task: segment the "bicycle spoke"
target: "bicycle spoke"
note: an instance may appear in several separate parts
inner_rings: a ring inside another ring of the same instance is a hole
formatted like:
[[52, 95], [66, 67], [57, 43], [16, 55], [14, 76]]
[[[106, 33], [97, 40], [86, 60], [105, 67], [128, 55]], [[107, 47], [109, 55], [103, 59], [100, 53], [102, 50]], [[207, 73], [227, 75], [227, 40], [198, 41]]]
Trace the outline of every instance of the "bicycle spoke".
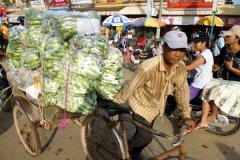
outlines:
[[118, 141], [116, 138], [112, 129], [109, 125], [111, 122], [106, 121], [100, 117], [95, 117], [93, 116], [85, 126], [84, 131], [84, 138], [86, 145], [85, 144], [88, 153], [93, 160], [97, 159], [98, 160], [121, 160], [122, 154], [122, 152], [120, 152]]
[[39, 139], [38, 135], [36, 131], [35, 125], [31, 122], [28, 116], [22, 108], [18, 105], [16, 105], [13, 110], [13, 116], [15, 127], [16, 129], [21, 142], [29, 154], [33, 156], [37, 156], [40, 152]]
[[108, 151], [104, 146], [102, 146], [103, 150], [107, 152], [107, 153], [120, 160], [122, 159], [120, 158], [118, 158], [120, 157], [113, 154], [113, 153]]

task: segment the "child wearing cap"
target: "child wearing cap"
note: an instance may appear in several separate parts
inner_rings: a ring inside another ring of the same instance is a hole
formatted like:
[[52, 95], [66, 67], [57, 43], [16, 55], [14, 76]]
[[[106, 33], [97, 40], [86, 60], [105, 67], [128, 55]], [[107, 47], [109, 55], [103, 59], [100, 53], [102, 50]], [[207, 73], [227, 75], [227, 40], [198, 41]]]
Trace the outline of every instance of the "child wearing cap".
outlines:
[[196, 59], [186, 66], [186, 70], [188, 71], [195, 70], [196, 72], [191, 83], [190, 84], [190, 101], [196, 97], [200, 94], [204, 86], [213, 78], [212, 71], [212, 67], [214, 62], [212, 53], [210, 49], [208, 49], [209, 36], [205, 33], [203, 32], [199, 32], [194, 34], [191, 40], [192, 44], [194, 44], [194, 49], [198, 51], [200, 51], [200, 53], [196, 55]]

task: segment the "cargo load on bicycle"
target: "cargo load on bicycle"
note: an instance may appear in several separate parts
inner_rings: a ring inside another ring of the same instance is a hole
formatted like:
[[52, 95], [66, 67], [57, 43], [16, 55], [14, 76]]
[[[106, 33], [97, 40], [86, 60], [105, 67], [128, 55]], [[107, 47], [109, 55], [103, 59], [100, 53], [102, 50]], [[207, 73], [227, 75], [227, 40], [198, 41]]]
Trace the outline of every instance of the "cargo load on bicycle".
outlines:
[[72, 12], [56, 13], [48, 11], [34, 10], [28, 10], [26, 14], [25, 28], [19, 26], [15, 26], [10, 30], [9, 41], [9, 45], [7, 49], [7, 61], [9, 70], [8, 74], [8, 78], [12, 86], [25, 92], [28, 99], [36, 105], [43, 107], [57, 106], [70, 112], [75, 113], [89, 114], [95, 109], [97, 96], [111, 101], [121, 88], [124, 82], [123, 77], [123, 71], [121, 70], [123, 63], [123, 59], [121, 51], [116, 48], [110, 47], [107, 39], [100, 35], [100, 18], [94, 11], [84, 12]]

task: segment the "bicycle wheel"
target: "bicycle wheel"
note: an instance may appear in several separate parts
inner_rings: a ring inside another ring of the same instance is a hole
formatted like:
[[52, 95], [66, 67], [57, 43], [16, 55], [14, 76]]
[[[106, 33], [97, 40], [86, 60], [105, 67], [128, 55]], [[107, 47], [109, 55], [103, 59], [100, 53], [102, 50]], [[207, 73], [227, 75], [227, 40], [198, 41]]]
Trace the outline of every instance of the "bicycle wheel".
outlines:
[[95, 160], [118, 160], [125, 159], [126, 155], [124, 151], [123, 146], [122, 140], [116, 128], [111, 128], [110, 125], [111, 121], [102, 115], [95, 113], [97, 114], [90, 115], [85, 118], [81, 127], [80, 134], [82, 147], [88, 159]]
[[227, 116], [229, 123], [229, 124], [223, 127], [216, 126], [212, 125], [210, 125], [210, 129], [209, 127], [208, 132], [218, 135], [220, 135], [225, 136], [230, 135], [234, 133], [239, 129], [240, 125], [240, 119], [235, 117]]
[[21, 104], [17, 104], [14, 106], [13, 113], [13, 117], [15, 126], [19, 137], [21, 142], [27, 151], [31, 156], [36, 156], [41, 152], [41, 148], [40, 143], [39, 136], [37, 132], [35, 124], [32, 122], [30, 120], [25, 112], [20, 105]]

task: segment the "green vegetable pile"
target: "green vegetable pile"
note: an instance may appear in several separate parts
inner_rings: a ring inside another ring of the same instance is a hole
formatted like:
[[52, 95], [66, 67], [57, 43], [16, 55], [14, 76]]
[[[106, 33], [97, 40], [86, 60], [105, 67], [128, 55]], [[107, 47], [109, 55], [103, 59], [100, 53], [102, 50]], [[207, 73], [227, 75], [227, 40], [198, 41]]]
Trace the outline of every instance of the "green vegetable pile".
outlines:
[[[53, 17], [51, 13], [46, 13], [42, 11], [31, 10], [26, 14], [27, 18], [27, 28], [14, 27], [10, 30], [9, 41], [9, 45], [7, 49], [7, 59], [10, 70], [16, 72], [26, 71], [29, 73], [39, 73], [40, 77], [41, 89], [45, 106], [57, 106], [65, 109], [65, 105], [67, 103], [66, 110], [70, 112], [77, 112], [85, 114], [89, 114], [95, 109], [96, 105], [97, 95], [104, 99], [111, 100], [119, 91], [124, 83], [122, 70], [123, 58], [121, 51], [115, 48], [109, 48], [108, 40], [100, 35], [85, 35], [77, 31], [79, 26], [75, 23], [81, 19], [81, 17], [88, 18], [96, 18], [97, 16], [91, 12], [91, 14], [85, 13], [78, 14], [76, 13], [60, 14], [54, 13]], [[29, 81], [29, 79], [34, 79], [29, 74], [25, 74], [23, 79], [21, 79], [23, 86], [27, 85], [31, 86], [34, 82], [33, 80]], [[52, 27], [49, 31], [46, 27], [48, 25]], [[28, 80], [28, 83], [23, 82]], [[69, 17], [65, 16], [70, 15]]]
[[43, 11], [39, 10], [32, 9], [26, 12], [26, 17], [25, 15], [26, 19], [26, 26], [29, 28], [41, 28], [42, 26], [42, 15]]
[[99, 17], [91, 12], [78, 13], [68, 12], [66, 13], [54, 14], [51, 21], [56, 32], [62, 39], [66, 40], [66, 41], [70, 39], [75, 35], [80, 34], [92, 34], [100, 31], [99, 28], [96, 27], [96, 25], [99, 25], [98, 27], [100, 27], [100, 25]]
[[21, 58], [21, 54], [25, 49], [21, 42], [20, 36], [21, 38], [21, 33], [25, 32], [25, 29], [21, 27], [17, 26], [15, 26], [11, 28], [9, 34], [9, 42], [7, 50], [7, 55], [9, 59], [8, 64], [10, 70], [18, 71], [21, 67], [22, 63]]
[[101, 98], [109, 100], [112, 100], [114, 97], [120, 90], [124, 83], [123, 73], [122, 69], [123, 65], [123, 58], [122, 53], [119, 49], [111, 47], [109, 50], [109, 53], [107, 59], [104, 60], [104, 72], [101, 79], [99, 84], [97, 88], [98, 93]]

